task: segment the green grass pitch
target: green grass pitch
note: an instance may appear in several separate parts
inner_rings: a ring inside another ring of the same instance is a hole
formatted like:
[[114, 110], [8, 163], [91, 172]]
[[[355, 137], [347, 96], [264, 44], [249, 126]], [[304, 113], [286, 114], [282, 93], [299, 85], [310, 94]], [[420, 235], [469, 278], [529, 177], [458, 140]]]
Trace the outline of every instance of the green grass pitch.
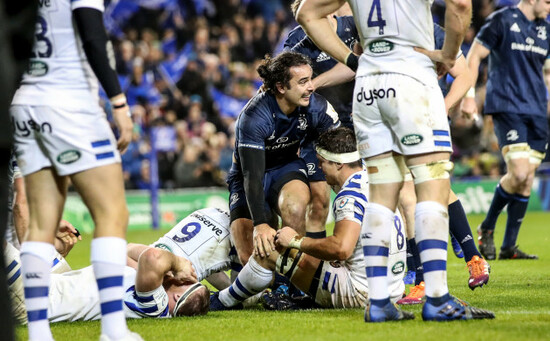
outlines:
[[[415, 313], [416, 319], [412, 321], [375, 324], [363, 323], [363, 310], [324, 310], [273, 312], [257, 309], [229, 312], [211, 312], [207, 316], [191, 318], [129, 320], [129, 327], [142, 335], [145, 340], [301, 340], [374, 340], [378, 339], [433, 340], [550, 340], [550, 213], [530, 212], [525, 217], [519, 239], [520, 247], [528, 252], [538, 254], [540, 259], [536, 261], [491, 261], [491, 277], [488, 285], [471, 292], [467, 285], [468, 273], [464, 260], [455, 258], [453, 252], [449, 251], [448, 280], [451, 293], [475, 306], [492, 310], [496, 315], [496, 320], [439, 323], [435, 322], [425, 323], [420, 317], [421, 306], [403, 308]], [[53, 335], [58, 340], [99, 340], [100, 322], [63, 323], [52, 324]], [[83, 241], [77, 245], [68, 258], [74, 269], [89, 265], [89, 245], [91, 236], [86, 235]], [[128, 232], [128, 241], [148, 243], [156, 239], [163, 231]], [[499, 219], [495, 236], [495, 241], [498, 247], [502, 239], [506, 215]], [[27, 340], [26, 327], [18, 327], [17, 336], [19, 340]], [[483, 217], [477, 215], [469, 217], [472, 228], [476, 227]]]

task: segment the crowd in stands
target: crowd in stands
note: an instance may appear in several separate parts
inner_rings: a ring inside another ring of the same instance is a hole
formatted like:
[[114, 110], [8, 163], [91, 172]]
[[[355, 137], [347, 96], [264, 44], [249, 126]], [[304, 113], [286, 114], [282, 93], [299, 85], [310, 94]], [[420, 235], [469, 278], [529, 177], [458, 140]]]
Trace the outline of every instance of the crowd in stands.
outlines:
[[[262, 84], [255, 70], [260, 60], [267, 54], [278, 54], [289, 31], [297, 25], [290, 12], [290, 0], [119, 0], [106, 3], [105, 22], [114, 45], [117, 63], [116, 68], [133, 114], [134, 126], [133, 142], [122, 158], [126, 184], [128, 189], [146, 189], [150, 186], [152, 170], [151, 162], [158, 162], [158, 175], [161, 188], [225, 186], [225, 176], [231, 165], [234, 142], [234, 123], [240, 111]], [[492, 177], [496, 179], [503, 173], [503, 165], [490, 117], [481, 118], [477, 121], [464, 120], [456, 107], [451, 113], [454, 148], [455, 177]], [[499, 5], [508, 5], [514, 1], [499, 1], [481, 0], [474, 2], [474, 21], [462, 48], [465, 54], [486, 17]], [[477, 88], [477, 101], [482, 107], [486, 75], [486, 65]], [[433, 18], [440, 21], [442, 1], [435, 1]]]

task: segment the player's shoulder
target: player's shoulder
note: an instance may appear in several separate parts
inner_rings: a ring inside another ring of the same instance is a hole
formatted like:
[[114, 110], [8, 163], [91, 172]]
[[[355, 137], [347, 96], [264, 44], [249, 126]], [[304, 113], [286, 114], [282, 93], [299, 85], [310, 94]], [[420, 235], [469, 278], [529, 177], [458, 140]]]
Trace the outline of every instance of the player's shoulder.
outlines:
[[257, 93], [254, 97], [252, 97], [242, 110], [238, 120], [240, 121], [244, 119], [261, 120], [269, 120], [272, 112], [272, 106], [273, 106], [271, 98], [273, 95], [266, 91], [262, 91]]
[[307, 107], [309, 112], [316, 113], [320, 112], [326, 109], [327, 103], [328, 103], [326, 99], [321, 95], [315, 92], [311, 94], [309, 106]]
[[286, 39], [284, 43], [284, 47], [289, 49], [291, 48], [300, 42], [306, 35], [302, 27], [298, 25], [289, 32]]
[[344, 184], [341, 189], [336, 196], [336, 200], [345, 198], [349, 198], [358, 199], [362, 201], [367, 202], [368, 178], [368, 174], [364, 171], [359, 171], [351, 176]]
[[487, 22], [501, 20], [512, 20], [518, 16], [519, 9], [515, 7], [504, 7], [489, 14], [486, 19]]

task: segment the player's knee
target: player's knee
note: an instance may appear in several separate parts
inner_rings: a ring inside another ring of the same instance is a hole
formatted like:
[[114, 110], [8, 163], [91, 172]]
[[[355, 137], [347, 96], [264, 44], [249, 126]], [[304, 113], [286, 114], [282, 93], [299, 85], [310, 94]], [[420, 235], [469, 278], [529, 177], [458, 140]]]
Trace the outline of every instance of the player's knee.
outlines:
[[444, 180], [450, 178], [450, 172], [453, 167], [453, 163], [448, 160], [440, 160], [438, 161], [410, 166], [409, 168], [413, 177], [415, 185], [421, 184], [421, 183], [434, 180]]
[[374, 184], [378, 184], [399, 183], [404, 181], [404, 175], [406, 172], [406, 167], [402, 157], [387, 157], [387, 158], [368, 160], [365, 163], [369, 176], [369, 183]]

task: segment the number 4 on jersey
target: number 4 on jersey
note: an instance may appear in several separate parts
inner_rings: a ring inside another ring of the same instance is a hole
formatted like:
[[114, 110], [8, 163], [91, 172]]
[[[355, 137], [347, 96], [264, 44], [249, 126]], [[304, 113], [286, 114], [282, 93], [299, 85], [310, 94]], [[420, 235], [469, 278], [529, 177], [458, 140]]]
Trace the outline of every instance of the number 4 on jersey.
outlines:
[[[380, 0], [374, 0], [370, 9], [368, 19], [367, 21], [368, 27], [378, 27], [379, 29], [379, 35], [383, 35], [384, 33], [384, 27], [386, 26], [386, 22], [383, 18], [382, 15], [382, 11], [381, 7]], [[376, 14], [376, 20], [373, 19]]]

